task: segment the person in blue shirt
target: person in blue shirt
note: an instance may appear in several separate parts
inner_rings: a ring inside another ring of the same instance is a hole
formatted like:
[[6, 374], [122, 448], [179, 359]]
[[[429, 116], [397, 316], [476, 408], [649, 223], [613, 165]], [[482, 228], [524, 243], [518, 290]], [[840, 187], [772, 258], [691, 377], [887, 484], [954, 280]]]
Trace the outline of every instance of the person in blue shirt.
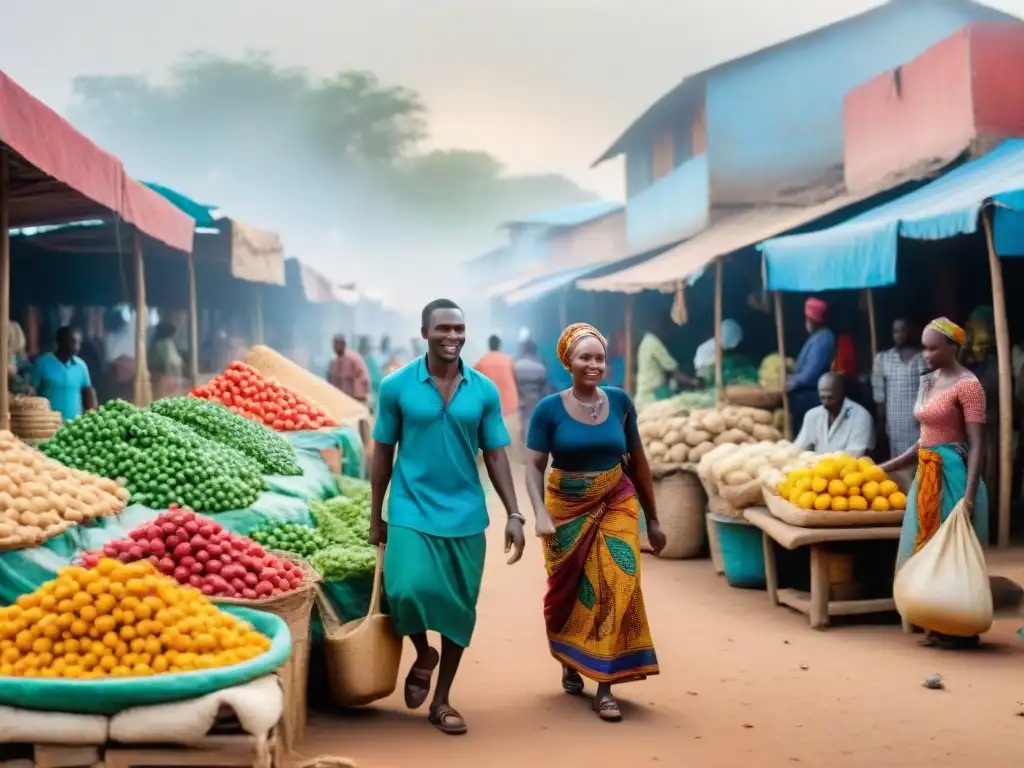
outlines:
[[54, 410], [60, 412], [65, 423], [76, 417], [86, 410], [93, 410], [98, 406], [88, 367], [78, 355], [81, 344], [81, 335], [69, 326], [63, 326], [57, 331], [55, 351], [42, 354], [34, 364], [31, 375], [31, 383], [38, 395], [47, 399]]
[[806, 327], [809, 336], [802, 348], [796, 361], [794, 373], [787, 378], [786, 386], [789, 396], [791, 423], [793, 434], [799, 434], [806, 413], [820, 404], [817, 388], [820, 378], [831, 370], [836, 348], [836, 336], [828, 326], [828, 306], [825, 301], [811, 297], [805, 303], [805, 313]]
[[[371, 466], [371, 544], [384, 544], [384, 586], [394, 627], [398, 635], [410, 637], [417, 654], [404, 686], [405, 704], [412, 710], [422, 705], [428, 696], [434, 669], [439, 666], [438, 678], [429, 710], [429, 722], [444, 733], [455, 735], [466, 733], [465, 719], [450, 705], [450, 690], [465, 648], [469, 645], [476, 621], [476, 607], [484, 566], [489, 516], [476, 460], [482, 450], [487, 473], [506, 510], [505, 552], [512, 552], [509, 565], [520, 560], [524, 548], [524, 517], [519, 513], [506, 449], [510, 442], [496, 385], [460, 360], [467, 333], [463, 311], [451, 300], [437, 299], [423, 308], [421, 334], [427, 345], [426, 353], [385, 378], [381, 383], [373, 438], [376, 443]], [[441, 634], [441, 654], [430, 645], [427, 630]], [[386, 523], [383, 514], [384, 496], [391, 485]]]

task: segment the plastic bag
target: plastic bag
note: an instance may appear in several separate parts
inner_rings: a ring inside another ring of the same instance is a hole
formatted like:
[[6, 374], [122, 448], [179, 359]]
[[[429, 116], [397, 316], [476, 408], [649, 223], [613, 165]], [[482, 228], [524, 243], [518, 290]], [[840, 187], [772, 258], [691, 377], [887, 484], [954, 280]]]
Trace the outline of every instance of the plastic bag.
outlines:
[[993, 623], [993, 599], [983, 552], [965, 511], [962, 499], [928, 543], [904, 564], [895, 577], [894, 596], [897, 609], [905, 621], [924, 629], [955, 637], [972, 637], [986, 632]]

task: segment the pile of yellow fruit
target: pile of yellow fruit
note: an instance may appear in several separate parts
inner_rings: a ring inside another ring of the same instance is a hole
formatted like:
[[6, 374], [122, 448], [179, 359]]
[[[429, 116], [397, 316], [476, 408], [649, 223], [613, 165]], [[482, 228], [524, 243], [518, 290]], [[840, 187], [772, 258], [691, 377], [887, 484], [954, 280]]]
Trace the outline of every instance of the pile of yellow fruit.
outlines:
[[57, 578], [18, 598], [14, 605], [0, 608], [0, 676], [81, 679], [138, 677], [230, 666], [253, 658], [269, 650], [270, 640], [247, 623], [213, 605], [197, 590], [162, 575], [147, 561], [125, 564], [106, 558], [90, 569], [75, 566], [62, 569]]
[[856, 459], [848, 455], [840, 454], [823, 458], [811, 467], [794, 469], [777, 486], [777, 493], [799, 508], [810, 510], [843, 512], [850, 511], [876, 511], [905, 510], [907, 501], [906, 497], [895, 482], [888, 478], [885, 472], [869, 458]]

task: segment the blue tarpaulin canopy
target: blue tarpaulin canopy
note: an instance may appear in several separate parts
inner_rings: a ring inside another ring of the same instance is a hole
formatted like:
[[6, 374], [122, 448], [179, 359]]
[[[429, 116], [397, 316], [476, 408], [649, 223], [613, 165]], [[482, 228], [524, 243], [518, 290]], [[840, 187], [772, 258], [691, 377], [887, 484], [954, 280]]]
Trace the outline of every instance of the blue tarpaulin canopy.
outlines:
[[981, 208], [990, 203], [996, 206], [994, 223], [996, 252], [1002, 256], [1024, 256], [1024, 139], [1005, 142], [986, 156], [964, 164], [923, 187], [834, 227], [812, 233], [767, 239], [760, 245], [765, 257], [766, 287], [771, 290], [803, 292], [878, 287], [895, 283], [898, 239], [937, 240], [977, 232]]

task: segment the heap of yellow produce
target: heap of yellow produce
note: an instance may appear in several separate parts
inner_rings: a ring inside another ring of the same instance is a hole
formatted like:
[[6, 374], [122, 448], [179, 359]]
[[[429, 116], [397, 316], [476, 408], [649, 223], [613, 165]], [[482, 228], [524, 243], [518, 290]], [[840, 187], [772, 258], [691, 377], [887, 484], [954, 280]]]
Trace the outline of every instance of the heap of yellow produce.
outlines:
[[24, 548], [38, 545], [62, 533], [71, 525], [90, 522], [96, 518], [120, 514], [130, 494], [115, 481], [69, 468], [25, 444], [8, 431], [0, 431], [0, 549]]
[[895, 482], [887, 477], [886, 473], [869, 458], [856, 459], [843, 453], [821, 457], [813, 466], [791, 470], [776, 488], [778, 494], [799, 508], [810, 510], [843, 512], [850, 511], [872, 511], [881, 512], [906, 509], [907, 498]]
[[253, 658], [269, 650], [270, 640], [243, 621], [211, 604], [199, 591], [159, 574], [148, 561], [125, 564], [106, 558], [90, 569], [75, 566], [62, 569], [57, 578], [18, 598], [14, 605], [0, 608], [0, 676], [81, 679], [138, 677], [230, 666]]

